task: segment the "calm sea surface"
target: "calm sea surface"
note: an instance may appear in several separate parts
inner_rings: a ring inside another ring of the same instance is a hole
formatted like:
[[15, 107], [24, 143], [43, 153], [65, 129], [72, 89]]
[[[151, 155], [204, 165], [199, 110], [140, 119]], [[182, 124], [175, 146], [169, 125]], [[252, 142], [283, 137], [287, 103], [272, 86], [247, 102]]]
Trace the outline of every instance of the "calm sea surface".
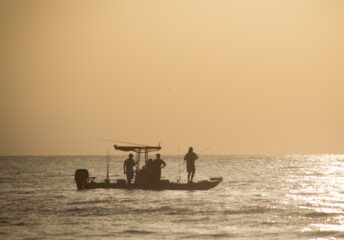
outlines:
[[[0, 239], [215, 239], [329, 239], [344, 238], [344, 155], [292, 155], [238, 156], [202, 156], [197, 163], [196, 181], [223, 175], [224, 181], [216, 188], [206, 191], [154, 191], [132, 190], [96, 190], [76, 191], [73, 172], [78, 168], [87, 168], [99, 182], [105, 179], [106, 156], [52, 156], [0, 157]], [[178, 177], [178, 156], [163, 156], [168, 165], [163, 171], [162, 177], [175, 181]], [[112, 156], [110, 162], [112, 178], [123, 177], [122, 170], [123, 157]], [[186, 180], [185, 165], [181, 164], [182, 181]]]

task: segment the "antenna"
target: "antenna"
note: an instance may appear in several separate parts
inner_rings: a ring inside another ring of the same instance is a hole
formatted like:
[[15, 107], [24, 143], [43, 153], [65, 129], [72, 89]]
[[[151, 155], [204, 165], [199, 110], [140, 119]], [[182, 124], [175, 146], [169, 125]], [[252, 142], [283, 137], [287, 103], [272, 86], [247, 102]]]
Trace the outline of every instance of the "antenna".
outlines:
[[106, 160], [107, 158], [107, 169], [106, 178], [105, 182], [107, 183], [111, 182], [109, 180], [109, 157], [108, 144], [106, 144], [106, 149], [107, 155]]
[[178, 147], [178, 173], [179, 171], [177, 183], [180, 183], [180, 157], [181, 159], [179, 144]]

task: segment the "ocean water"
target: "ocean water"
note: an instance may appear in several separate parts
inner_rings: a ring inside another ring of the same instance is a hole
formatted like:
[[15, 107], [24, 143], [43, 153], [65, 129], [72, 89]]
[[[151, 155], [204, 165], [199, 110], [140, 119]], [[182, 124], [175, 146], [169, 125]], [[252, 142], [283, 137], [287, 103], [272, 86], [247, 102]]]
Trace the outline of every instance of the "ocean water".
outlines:
[[[78, 168], [87, 168], [97, 181], [103, 181], [105, 177], [106, 156], [46, 156], [0, 157], [0, 239], [222, 239], [335, 239], [344, 238], [344, 155], [276, 155], [256, 156], [242, 155], [220, 156], [203, 156], [197, 161], [196, 181], [218, 176], [224, 177], [224, 181], [216, 188], [206, 191], [154, 191], [105, 189], [77, 191], [74, 179], [74, 171]], [[178, 178], [179, 156], [163, 156], [168, 165], [162, 172], [163, 177], [174, 181]], [[124, 177], [122, 167], [124, 156], [110, 156], [110, 178]], [[181, 162], [181, 180], [186, 181], [185, 165]]]

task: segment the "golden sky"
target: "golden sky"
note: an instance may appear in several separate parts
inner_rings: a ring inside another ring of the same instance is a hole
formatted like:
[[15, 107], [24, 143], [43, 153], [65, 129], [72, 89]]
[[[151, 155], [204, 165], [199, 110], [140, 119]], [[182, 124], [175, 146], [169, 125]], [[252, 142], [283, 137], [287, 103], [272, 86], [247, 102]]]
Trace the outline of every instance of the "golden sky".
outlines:
[[104, 154], [104, 143], [97, 138], [107, 138], [149, 144], [162, 144], [163, 153], [176, 153], [179, 145], [182, 153], [190, 146], [194, 146], [196, 152], [211, 144], [216, 143], [207, 153], [231, 154], [300, 153], [344, 153], [344, 1], [340, 0], [169, 0], [103, 0], [99, 1], [91, 0], [0, 0], [0, 154]]

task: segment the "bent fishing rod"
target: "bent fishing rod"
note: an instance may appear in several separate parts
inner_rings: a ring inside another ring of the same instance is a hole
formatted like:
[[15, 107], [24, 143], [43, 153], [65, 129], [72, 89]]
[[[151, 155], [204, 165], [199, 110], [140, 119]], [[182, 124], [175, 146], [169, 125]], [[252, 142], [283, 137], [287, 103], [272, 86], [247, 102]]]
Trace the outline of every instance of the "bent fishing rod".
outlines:
[[217, 143], [213, 143], [209, 145], [205, 148], [196, 154], [199, 155], [200, 155], [205, 152]]

